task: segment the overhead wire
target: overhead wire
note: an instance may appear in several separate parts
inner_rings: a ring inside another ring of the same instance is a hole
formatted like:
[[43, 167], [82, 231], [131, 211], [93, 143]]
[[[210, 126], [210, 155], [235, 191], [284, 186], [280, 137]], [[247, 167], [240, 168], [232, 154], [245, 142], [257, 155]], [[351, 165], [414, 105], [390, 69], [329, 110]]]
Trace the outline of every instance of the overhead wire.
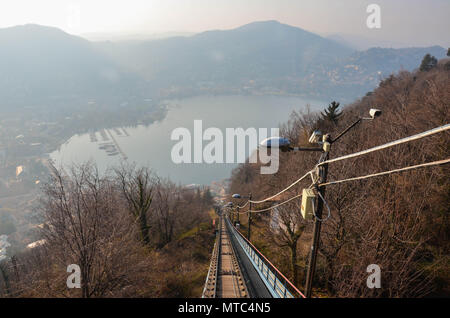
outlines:
[[315, 218], [320, 222], [324, 222], [328, 220], [331, 216], [331, 211], [330, 207], [327, 202], [324, 198], [320, 192], [321, 191], [318, 191], [318, 195], [319, 197], [323, 202], [327, 208], [328, 212], [328, 214], [326, 218], [319, 218], [316, 214], [316, 210], [314, 206], [314, 200], [312, 200], [312, 210]]
[[280, 203], [270, 207], [264, 209], [256, 210], [250, 210], [242, 212], [235, 212], [240, 214], [251, 213], [259, 213], [268, 211], [274, 209], [287, 203], [293, 200], [302, 196], [302, 194], [299, 194], [286, 200]]
[[450, 162], [450, 158], [442, 160], [436, 161], [401, 168], [382, 172], [376, 173], [371, 174], [363, 176], [349, 178], [341, 180], [333, 181], [328, 182], [319, 184], [318, 186], [320, 187], [342, 183], [351, 181], [367, 179], [369, 178], [376, 177], [389, 174], [402, 172], [405, 171], [417, 169], [425, 167], [441, 165], [449, 164]]
[[241, 209], [242, 208], [243, 208], [249, 204], [249, 200], [247, 200], [247, 201], [244, 205], [240, 206], [238, 205], [237, 207]]
[[327, 160], [320, 163], [316, 166], [320, 166], [322, 165], [355, 157], [370, 153], [376, 151], [388, 148], [397, 145], [426, 137], [435, 134], [446, 131], [450, 129], [450, 123], [418, 134], [403, 138], [381, 145], [361, 151], [347, 155], [342, 156], [337, 158]]
[[[323, 161], [316, 165], [315, 168], [309, 171], [304, 175], [279, 192], [262, 200], [249, 200], [243, 205], [237, 207], [244, 208], [249, 203], [258, 204], [266, 202], [282, 194], [290, 189], [309, 175], [310, 175], [313, 181], [313, 185], [317, 183], [317, 179], [314, 176], [314, 172], [316, 172], [319, 166], [326, 164], [360, 156], [366, 154], [415, 140], [446, 131], [450, 129], [450, 123], [424, 132], [400, 139], [381, 145], [351, 154]], [[431, 166], [448, 164], [450, 162], [450, 158], [444, 160], [436, 161], [387, 171], [356, 177], [350, 178], [318, 184], [319, 187], [352, 181], [359, 180], [395, 173]], [[250, 210], [242, 212], [236, 212], [240, 214], [265, 212], [287, 203], [292, 200], [302, 196], [300, 194], [274, 206], [265, 209], [257, 210]]]
[[249, 200], [249, 202], [256, 204], [263, 203], [272, 199], [276, 197], [285, 192], [301, 181], [309, 175], [315, 171], [316, 170], [313, 170], [309, 171], [304, 175], [300, 178], [295, 181], [287, 187], [276, 194], [266, 198], [262, 200], [257, 201], [253, 200]]

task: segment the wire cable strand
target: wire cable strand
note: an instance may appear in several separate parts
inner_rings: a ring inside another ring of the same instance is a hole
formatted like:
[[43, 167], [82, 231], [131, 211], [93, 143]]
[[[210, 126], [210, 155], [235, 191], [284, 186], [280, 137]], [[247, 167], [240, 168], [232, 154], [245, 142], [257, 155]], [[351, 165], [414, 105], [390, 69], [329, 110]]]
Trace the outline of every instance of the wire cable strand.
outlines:
[[[384, 149], [397, 145], [429, 136], [435, 134], [446, 131], [450, 129], [450, 123], [424, 132], [400, 139], [381, 145], [361, 151], [355, 153], [324, 161], [317, 164], [315, 168], [309, 171], [290, 185], [276, 194], [259, 201], [253, 200], [248, 200], [243, 206], [239, 206], [239, 208], [243, 208], [250, 202], [256, 204], [263, 203], [272, 199], [285, 192], [301, 181], [309, 175], [314, 179], [313, 174], [318, 167], [322, 165], [359, 156], [376, 151]], [[391, 173], [403, 171], [434, 165], [436, 165], [432, 163], [408, 167], [385, 172], [378, 173], [366, 176], [352, 178], [320, 184], [319, 186], [323, 186], [328, 185], [361, 179], [388, 174]], [[441, 165], [448, 162], [439, 161], [437, 164]], [[240, 212], [243, 213], [247, 213], [250, 211]]]
[[450, 129], [450, 124], [448, 124], [414, 135], [400, 139], [381, 145], [361, 151], [351, 154], [332, 159], [327, 160], [318, 164], [317, 167], [322, 165], [355, 157], [359, 156], [376, 151], [384, 149], [414, 140], [420, 139], [434, 134], [446, 131]]
[[304, 175], [300, 178], [295, 181], [290, 185], [281, 191], [274, 195], [259, 201], [249, 200], [249, 202], [256, 204], [262, 203], [272, 199], [276, 197], [285, 192], [301, 181], [309, 175], [314, 172], [314, 170], [310, 170], [312, 171], [309, 171]]
[[237, 207], [241, 209], [248, 205], [249, 201], [248, 199], [247, 201], [244, 205], [240, 206], [238, 205]]
[[392, 170], [388, 171], [381, 172], [368, 175], [356, 177], [340, 180], [327, 182], [325, 183], [319, 184], [319, 187], [347, 182], [352, 181], [365, 179], [369, 178], [374, 177], [396, 173], [405, 171], [412, 170], [425, 167], [441, 165], [449, 164], [450, 162], [450, 158], [442, 160], [426, 163], [420, 164]]
[[288, 199], [287, 200], [280, 203], [276, 205], [272, 206], [271, 207], [259, 210], [250, 210], [243, 212], [239, 212], [239, 214], [252, 213], [259, 213], [268, 211], [274, 209], [291, 201], [302, 196], [302, 194], [299, 194], [295, 196]]
[[316, 210], [314, 204], [314, 200], [312, 200], [312, 208], [314, 216], [319, 222], [324, 222], [328, 220], [331, 216], [331, 210], [328, 204], [325, 200], [319, 190], [318, 195], [319, 197], [323, 202], [326, 206], [328, 210], [328, 214], [326, 218], [319, 218], [316, 214]]

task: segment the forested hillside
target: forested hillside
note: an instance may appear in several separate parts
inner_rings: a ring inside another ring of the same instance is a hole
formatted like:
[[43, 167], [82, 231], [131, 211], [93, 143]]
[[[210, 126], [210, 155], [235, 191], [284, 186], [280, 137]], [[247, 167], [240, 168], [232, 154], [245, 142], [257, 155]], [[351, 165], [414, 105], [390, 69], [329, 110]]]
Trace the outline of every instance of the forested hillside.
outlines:
[[[178, 186], [167, 180], [160, 178], [147, 168], [123, 167], [105, 175], [99, 175], [97, 169], [90, 164], [74, 167], [69, 172], [54, 170], [51, 179], [44, 187], [39, 206], [39, 213], [42, 222], [38, 240], [34, 246], [0, 264], [0, 297], [200, 297], [209, 265], [210, 253], [214, 240], [214, 231], [212, 225], [212, 197], [208, 189], [191, 189]], [[67, 283], [68, 275], [67, 271], [70, 264], [78, 265], [81, 270], [81, 288], [69, 289]]]
[[[449, 205], [450, 199], [449, 166], [441, 166], [363, 180], [327, 186], [325, 198], [331, 209], [331, 217], [323, 222], [315, 285], [322, 296], [355, 297], [412, 297], [449, 295], [450, 234]], [[333, 145], [329, 156], [333, 158], [359, 151], [450, 123], [450, 74], [448, 61], [441, 61], [439, 65], [428, 70], [411, 73], [406, 71], [385, 78], [373, 92], [369, 92], [365, 97], [344, 108], [341, 116], [303, 112], [293, 113], [289, 121], [281, 127], [282, 135], [289, 138], [294, 145], [308, 145], [308, 137], [313, 130], [317, 129], [335, 136], [359, 117], [367, 115], [370, 108], [382, 109], [383, 115], [372, 121], [364, 121]], [[302, 289], [304, 283], [313, 222], [302, 219], [300, 212], [300, 203], [298, 199], [280, 207], [274, 220], [274, 213], [255, 213], [252, 239], [253, 243]], [[328, 181], [337, 180], [449, 158], [449, 132], [440, 134], [348, 160], [330, 163]], [[261, 175], [256, 164], [243, 164], [233, 172], [230, 193], [252, 193], [255, 201], [276, 193], [317, 165], [319, 154], [306, 152], [296, 153], [280, 153], [280, 171], [274, 175]], [[367, 274], [366, 269], [369, 264], [378, 264], [381, 269], [381, 289], [370, 289], [366, 287]], [[303, 183], [290, 189], [279, 201], [298, 194], [311, 183], [308, 177]], [[245, 233], [247, 218], [245, 214], [241, 218], [241, 227]], [[328, 212], [324, 208], [324, 218]]]

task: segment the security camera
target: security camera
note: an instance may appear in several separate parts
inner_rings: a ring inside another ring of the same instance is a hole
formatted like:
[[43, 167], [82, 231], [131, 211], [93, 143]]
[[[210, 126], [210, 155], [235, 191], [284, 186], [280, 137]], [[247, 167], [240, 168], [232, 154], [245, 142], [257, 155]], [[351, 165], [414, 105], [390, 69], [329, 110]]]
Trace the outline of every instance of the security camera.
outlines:
[[369, 113], [372, 119], [374, 119], [376, 117], [380, 116], [382, 112], [381, 110], [372, 108], [373, 109], [370, 109]]
[[315, 130], [312, 134], [309, 139], [309, 143], [318, 143], [322, 135], [321, 131], [317, 130]]

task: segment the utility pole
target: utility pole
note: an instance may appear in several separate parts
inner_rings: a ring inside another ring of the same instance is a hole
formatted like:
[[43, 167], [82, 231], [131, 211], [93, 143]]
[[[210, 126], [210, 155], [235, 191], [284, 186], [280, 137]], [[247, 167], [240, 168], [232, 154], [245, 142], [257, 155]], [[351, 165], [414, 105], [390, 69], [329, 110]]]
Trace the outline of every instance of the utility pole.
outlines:
[[[311, 248], [308, 267], [306, 279], [305, 290], [305, 294], [306, 298], [311, 298], [311, 293], [312, 285], [316, 264], [317, 254], [319, 246], [320, 239], [321, 223], [323, 208], [323, 200], [325, 196], [325, 187], [321, 187], [317, 189], [320, 194], [318, 198], [317, 207], [315, 213], [314, 225], [313, 234], [313, 240]], [[327, 179], [328, 169], [328, 163], [323, 165], [319, 166], [319, 183], [325, 183]], [[319, 163], [328, 160], [329, 156], [329, 152], [324, 152], [319, 161]], [[330, 136], [327, 136], [327, 140], [323, 141], [329, 141]]]
[[252, 198], [252, 194], [250, 192], [249, 197], [249, 204], [248, 221], [248, 229], [247, 238], [250, 242], [251, 232], [251, 225], [252, 219], [250, 210], [251, 211], [252, 209], [252, 201], [251, 203]]
[[[329, 134], [324, 135], [319, 131], [317, 130], [313, 132], [309, 139], [309, 143], [322, 144], [322, 147], [292, 147], [288, 138], [274, 137], [267, 138], [260, 143], [260, 146], [268, 148], [276, 147], [284, 151], [319, 151], [323, 153], [319, 161], [320, 164], [329, 159], [329, 152], [332, 144], [361, 122], [367, 120], [373, 120], [381, 115], [382, 111], [372, 107], [369, 111], [370, 117], [361, 117], [342, 132], [333, 140]], [[319, 245], [322, 216], [325, 192], [325, 187], [316, 187], [319, 194], [317, 206], [315, 213], [313, 237], [306, 280], [305, 293], [306, 297], [311, 297], [311, 289], [316, 263], [317, 254]], [[328, 164], [323, 164], [319, 166], [319, 183], [325, 183], [327, 179], [328, 169]], [[319, 139], [322, 135], [322, 142], [320, 143]], [[250, 232], [250, 225], [249, 227], [249, 234]]]

